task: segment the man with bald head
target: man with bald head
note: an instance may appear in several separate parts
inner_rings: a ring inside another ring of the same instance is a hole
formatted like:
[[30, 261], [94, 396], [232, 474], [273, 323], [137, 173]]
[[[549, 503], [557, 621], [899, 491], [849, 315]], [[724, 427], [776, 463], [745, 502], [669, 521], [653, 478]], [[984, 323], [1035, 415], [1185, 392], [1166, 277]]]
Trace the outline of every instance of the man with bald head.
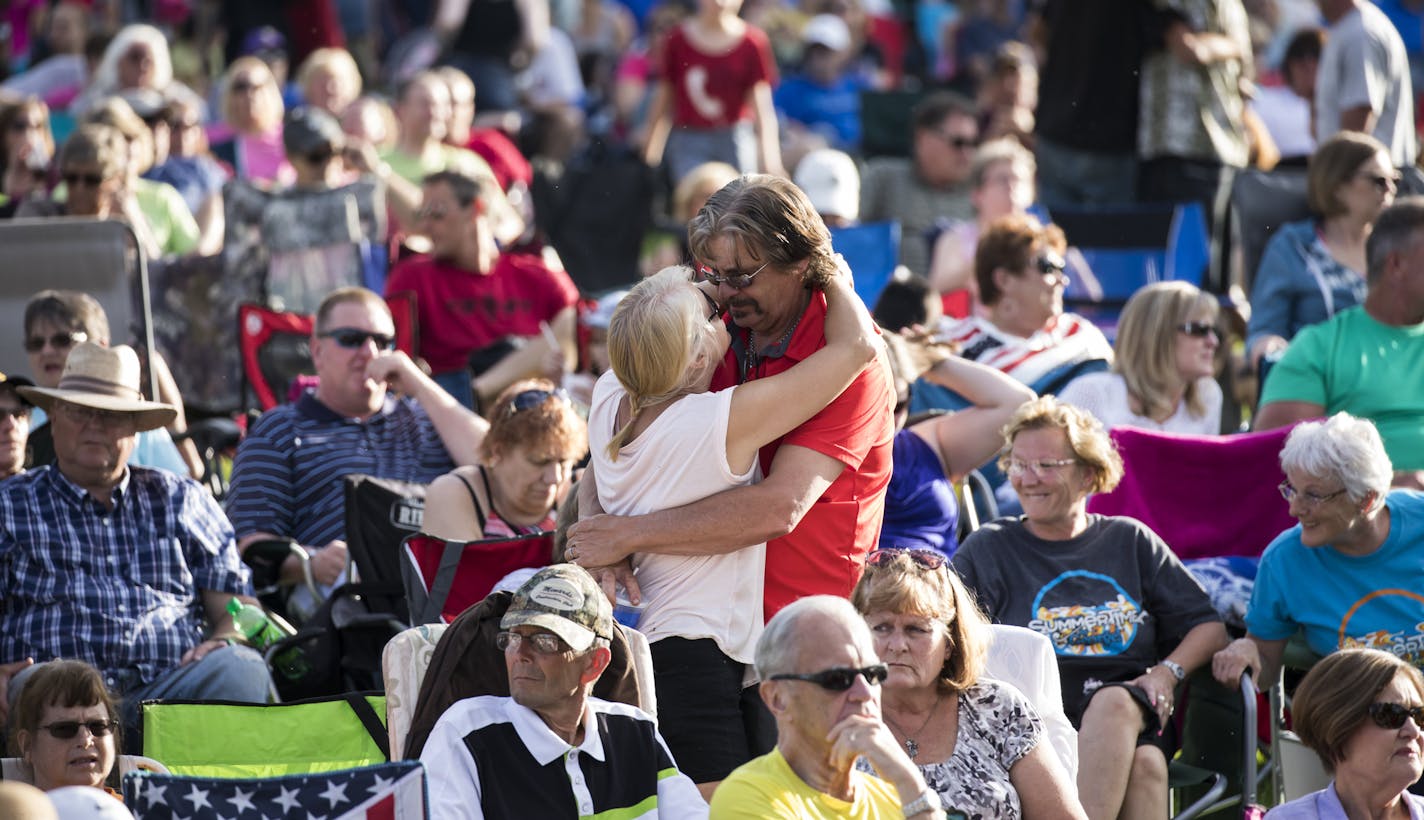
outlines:
[[[743, 818], [860, 818], [899, 817], [940, 820], [945, 817], [937, 793], [930, 788], [880, 717], [881, 687], [888, 671], [875, 654], [869, 627], [846, 599], [821, 594], [803, 598], [785, 607], [768, 623], [756, 647], [755, 660], [762, 698], [777, 722], [778, 740], [774, 750], [739, 767], [718, 787], [711, 802], [712, 820]], [[881, 777], [871, 777], [855, 769], [856, 759], [863, 756]]]

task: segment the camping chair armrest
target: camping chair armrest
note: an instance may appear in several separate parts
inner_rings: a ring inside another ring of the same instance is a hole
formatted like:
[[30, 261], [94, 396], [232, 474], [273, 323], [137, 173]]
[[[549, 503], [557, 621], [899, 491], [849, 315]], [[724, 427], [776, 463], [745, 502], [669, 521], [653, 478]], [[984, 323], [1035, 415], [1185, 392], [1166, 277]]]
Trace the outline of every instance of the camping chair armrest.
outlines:
[[310, 555], [304, 547], [291, 538], [270, 538], [252, 541], [243, 552], [243, 561], [253, 570], [253, 584], [260, 595], [279, 586], [281, 569], [288, 556], [296, 556], [301, 567], [303, 582], [316, 602], [320, 603], [324, 598], [319, 589], [311, 569]]

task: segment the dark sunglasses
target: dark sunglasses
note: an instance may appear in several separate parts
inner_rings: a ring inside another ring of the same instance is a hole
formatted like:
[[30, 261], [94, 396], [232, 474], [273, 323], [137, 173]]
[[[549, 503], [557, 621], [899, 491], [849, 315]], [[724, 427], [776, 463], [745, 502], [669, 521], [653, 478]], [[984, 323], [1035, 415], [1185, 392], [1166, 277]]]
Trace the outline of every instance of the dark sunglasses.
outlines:
[[1397, 190], [1401, 180], [1401, 176], [1362, 175], [1362, 178], [1368, 181], [1382, 193]]
[[263, 84], [247, 80], [240, 80], [233, 82], [230, 86], [230, 92], [238, 94], [245, 94], [257, 90]]
[[104, 182], [104, 178], [101, 174], [89, 173], [85, 174], [65, 172], [61, 174], [61, 177], [68, 187], [73, 188], [77, 187], [82, 184], [92, 188], [97, 188]]
[[0, 408], [0, 422], [8, 420], [26, 420], [30, 418], [31, 414], [31, 408], [22, 406], [14, 408]]
[[45, 122], [38, 120], [17, 119], [12, 121], [9, 126], [10, 131], [17, 133], [22, 133], [31, 130], [39, 130], [45, 128]]
[[936, 132], [945, 143], [954, 148], [961, 151], [976, 148], [978, 145], [978, 140], [961, 136], [947, 134]]
[[1178, 326], [1179, 331], [1193, 337], [1199, 338], [1203, 338], [1209, 335], [1215, 337], [1219, 342], [1221, 338], [1221, 331], [1216, 325], [1206, 322], [1194, 321], [1184, 323]]
[[862, 675], [870, 685], [878, 685], [884, 682], [888, 675], [888, 668], [884, 663], [858, 668], [846, 668], [840, 667], [824, 670], [820, 672], [800, 674], [791, 673], [773, 674], [769, 680], [795, 680], [813, 683], [828, 691], [843, 692], [851, 688], [857, 675]]
[[1061, 257], [1046, 254], [1038, 257], [1034, 263], [1038, 272], [1043, 275], [1063, 275], [1066, 269], [1066, 263]]
[[707, 302], [709, 306], [710, 312], [707, 318], [709, 322], [717, 321], [722, 314], [722, 310], [714, 298], [705, 292], [699, 289], [699, 291]]
[[566, 403], [570, 402], [569, 394], [562, 388], [557, 388], [553, 390], [535, 389], [523, 391], [517, 394], [512, 398], [510, 404], [515, 414], [541, 405], [551, 398], [556, 398]]
[[322, 149], [303, 155], [308, 163], [319, 166], [324, 165], [332, 160], [335, 154], [332, 150], [326, 149]]
[[1407, 707], [1399, 703], [1385, 702], [1371, 703], [1368, 709], [1368, 714], [1375, 724], [1383, 729], [1396, 730], [1401, 728], [1407, 719], [1413, 719], [1417, 727], [1424, 728], [1424, 706]]
[[26, 352], [37, 353], [44, 349], [46, 343], [57, 349], [67, 349], [87, 339], [87, 334], [81, 331], [71, 331], [54, 334], [48, 337], [40, 336], [32, 336], [25, 339], [23, 346]]
[[109, 735], [115, 727], [115, 722], [104, 720], [93, 720], [89, 721], [57, 721], [37, 728], [48, 732], [57, 739], [65, 740], [74, 738], [78, 733], [80, 726], [86, 727], [94, 737], [103, 737]]
[[918, 567], [928, 570], [937, 570], [945, 566], [947, 560], [944, 554], [934, 550], [924, 549], [904, 549], [893, 548], [889, 549], [877, 549], [868, 554], [865, 562], [867, 566], [876, 567], [886, 566], [899, 556], [905, 555]]
[[385, 351], [392, 351], [395, 347], [395, 338], [390, 335], [376, 333], [359, 329], [342, 327], [318, 333], [318, 338], [331, 338], [341, 347], [347, 349], [356, 349], [365, 345], [367, 341], [374, 342], [378, 350]]

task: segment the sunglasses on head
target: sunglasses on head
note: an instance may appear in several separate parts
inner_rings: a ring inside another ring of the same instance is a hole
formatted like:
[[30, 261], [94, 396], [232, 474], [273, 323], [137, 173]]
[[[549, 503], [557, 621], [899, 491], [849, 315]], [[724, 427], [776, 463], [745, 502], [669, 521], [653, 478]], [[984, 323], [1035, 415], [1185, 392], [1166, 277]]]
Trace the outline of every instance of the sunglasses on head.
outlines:
[[1407, 707], [1402, 704], [1389, 702], [1378, 702], [1371, 704], [1368, 708], [1368, 714], [1375, 724], [1381, 728], [1395, 730], [1401, 728], [1407, 719], [1413, 719], [1417, 727], [1424, 728], [1424, 706]]
[[85, 173], [63, 172], [61, 178], [69, 188], [73, 188], [78, 187], [82, 184], [91, 188], [97, 188], [104, 182], [104, 178], [101, 174], [93, 173]]
[[47, 337], [41, 336], [30, 336], [24, 341], [23, 348], [30, 353], [37, 353], [44, 349], [46, 343], [56, 349], [67, 349], [87, 339], [87, 334], [81, 331], [71, 331], [58, 333]]
[[521, 412], [542, 405], [551, 398], [555, 398], [566, 403], [570, 402], [569, 394], [562, 388], [557, 388], [551, 391], [543, 389], [533, 389], [520, 392], [511, 399], [510, 404], [515, 413]]
[[884, 663], [858, 668], [837, 667], [814, 673], [797, 674], [793, 673], [773, 674], [769, 680], [793, 680], [813, 683], [828, 691], [841, 692], [849, 690], [853, 684], [857, 675], [863, 676], [870, 685], [878, 685], [884, 682], [888, 675], [888, 668]]
[[365, 345], [367, 341], [374, 342], [377, 349], [381, 351], [392, 351], [395, 347], [395, 340], [394, 336], [353, 328], [342, 327], [321, 332], [317, 334], [319, 338], [331, 338], [341, 347], [347, 349], [356, 349]]
[[107, 736], [115, 727], [115, 722], [104, 720], [92, 720], [88, 721], [59, 721], [38, 727], [58, 739], [65, 740], [74, 738], [78, 733], [80, 726], [85, 727], [95, 737]]
[[878, 567], [888, 565], [898, 557], [902, 555], [906, 556], [918, 567], [928, 570], [937, 570], [945, 566], [947, 560], [944, 554], [934, 550], [920, 549], [889, 548], [875, 550], [868, 554], [865, 562], [867, 566]]
[[1221, 330], [1215, 325], [1209, 322], [1193, 321], [1184, 323], [1178, 326], [1179, 331], [1193, 337], [1199, 338], [1203, 338], [1209, 335], [1214, 337], [1219, 341], [1221, 338]]

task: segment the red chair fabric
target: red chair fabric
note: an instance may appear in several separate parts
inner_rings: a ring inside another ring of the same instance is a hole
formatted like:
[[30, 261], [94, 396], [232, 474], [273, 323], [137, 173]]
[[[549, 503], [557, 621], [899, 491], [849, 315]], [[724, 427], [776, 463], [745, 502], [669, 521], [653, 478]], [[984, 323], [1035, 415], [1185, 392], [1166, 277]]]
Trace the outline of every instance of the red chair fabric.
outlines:
[[448, 623], [469, 607], [483, 600], [503, 577], [518, 569], [548, 566], [552, 556], [553, 532], [544, 532], [514, 537], [486, 539], [468, 542], [451, 541], [426, 534], [411, 535], [403, 543], [404, 563], [402, 567], [412, 624], [435, 622], [437, 612], [439, 620]]

